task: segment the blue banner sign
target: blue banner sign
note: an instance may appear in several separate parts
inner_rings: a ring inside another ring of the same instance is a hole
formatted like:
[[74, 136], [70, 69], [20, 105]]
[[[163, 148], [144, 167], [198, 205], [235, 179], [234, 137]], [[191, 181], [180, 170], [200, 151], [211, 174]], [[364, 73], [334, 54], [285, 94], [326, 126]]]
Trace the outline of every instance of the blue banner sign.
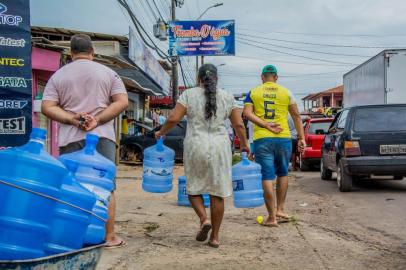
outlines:
[[0, 148], [18, 146], [27, 142], [31, 131], [32, 123], [32, 92], [31, 47], [30, 13], [29, 0], [0, 0]]
[[173, 21], [169, 22], [169, 52], [171, 56], [214, 56], [235, 55], [235, 20], [222, 20], [220, 21]]

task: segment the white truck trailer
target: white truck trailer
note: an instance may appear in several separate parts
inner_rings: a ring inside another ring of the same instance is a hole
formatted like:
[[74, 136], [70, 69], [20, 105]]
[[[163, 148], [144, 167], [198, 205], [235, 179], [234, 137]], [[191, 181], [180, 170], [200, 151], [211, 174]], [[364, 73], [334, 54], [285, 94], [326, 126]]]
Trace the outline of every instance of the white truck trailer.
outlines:
[[406, 49], [395, 49], [391, 50], [385, 50], [349, 72], [343, 75], [344, 89], [344, 107], [351, 107], [361, 105], [386, 104], [395, 104], [406, 103]]

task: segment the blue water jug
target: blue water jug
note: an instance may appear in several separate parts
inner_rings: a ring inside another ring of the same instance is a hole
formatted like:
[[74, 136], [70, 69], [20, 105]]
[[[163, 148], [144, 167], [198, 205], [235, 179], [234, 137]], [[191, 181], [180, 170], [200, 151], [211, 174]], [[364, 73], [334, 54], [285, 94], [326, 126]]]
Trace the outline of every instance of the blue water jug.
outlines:
[[[96, 205], [93, 210], [94, 213], [106, 219], [108, 215], [108, 205], [111, 194], [115, 186], [116, 167], [114, 163], [97, 152], [96, 148], [99, 138], [97, 135], [91, 134], [86, 134], [86, 143], [84, 149], [72, 153], [61, 155], [59, 159], [68, 167], [71, 166], [72, 170], [71, 171], [77, 181], [90, 191], [96, 195], [97, 199]], [[98, 244], [104, 241], [105, 233], [105, 222], [95, 217], [92, 217], [85, 237], [85, 244]], [[69, 164], [74, 162], [75, 166]]]
[[97, 200], [92, 211], [94, 215], [91, 216], [90, 222], [85, 235], [84, 242], [85, 245], [95, 245], [104, 242], [106, 233], [105, 224], [106, 222], [102, 219], [107, 220], [108, 218], [108, 208], [101, 201]]
[[90, 222], [91, 212], [96, 202], [96, 196], [81, 185], [74, 179], [72, 174], [70, 172], [65, 179], [61, 189], [61, 194], [60, 199], [65, 202], [72, 204], [83, 209], [83, 210], [61, 203], [58, 204], [55, 210], [51, 225], [51, 229], [44, 248], [47, 255], [51, 255], [61, 253], [68, 252], [73, 250], [82, 248], [87, 229]]
[[242, 155], [242, 161], [238, 163], [232, 167], [232, 180], [234, 195], [233, 193], [234, 201], [234, 206], [238, 208], [249, 208], [262, 206], [264, 203], [262, 184], [261, 166], [254, 162], [248, 161], [247, 153], [243, 152]]
[[155, 193], [162, 193], [171, 192], [173, 185], [172, 183], [173, 179], [173, 171], [175, 152], [171, 149], [163, 144], [163, 137], [157, 140], [157, 144], [147, 148], [144, 151], [143, 174], [143, 178], [142, 187], [144, 191]]
[[86, 134], [85, 147], [81, 150], [72, 153], [61, 155], [58, 159], [69, 168], [69, 162], [76, 165], [71, 167], [76, 169], [72, 172], [77, 181], [89, 190], [94, 193], [107, 205], [115, 185], [116, 166], [113, 162], [106, 158], [96, 151], [96, 147], [99, 140], [98, 136], [94, 134]]
[[[30, 192], [31, 191], [39, 193], [55, 198], [59, 198], [59, 191], [63, 180], [68, 173], [64, 165], [46, 152], [43, 148], [46, 137], [46, 131], [42, 129], [33, 128], [29, 142], [23, 146], [0, 151], [0, 182], [0, 196], [1, 200], [0, 205], [0, 260], [8, 260], [31, 259], [41, 257], [45, 255], [43, 250], [44, 244], [50, 228], [52, 215], [56, 205], [56, 201]], [[4, 183], [7, 183], [16, 186], [10, 186]]]
[[[177, 204], [180, 206], [191, 206], [188, 196], [186, 192], [186, 176], [180, 176], [178, 179], [178, 200]], [[210, 198], [208, 194], [203, 194], [204, 205], [206, 208], [210, 206]]]

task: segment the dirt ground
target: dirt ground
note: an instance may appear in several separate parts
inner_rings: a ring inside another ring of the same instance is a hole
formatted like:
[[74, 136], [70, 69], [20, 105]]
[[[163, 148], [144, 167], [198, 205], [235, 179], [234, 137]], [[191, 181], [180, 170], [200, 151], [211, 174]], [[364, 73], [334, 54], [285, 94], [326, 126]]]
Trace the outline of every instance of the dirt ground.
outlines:
[[[265, 207], [253, 209], [237, 209], [232, 206], [232, 199], [227, 199], [225, 217], [221, 233], [221, 247], [217, 250], [194, 240], [198, 227], [198, 220], [191, 208], [177, 206], [177, 186], [169, 194], [151, 194], [142, 191], [140, 177], [141, 168], [120, 166], [117, 184], [118, 212], [116, 225], [118, 232], [129, 243], [126, 247], [104, 252], [98, 268], [102, 270], [113, 269], [194, 269], [360, 269], [406, 269], [406, 181], [387, 181], [370, 180], [359, 185], [353, 193], [339, 193], [334, 181], [321, 181], [317, 172], [292, 174], [288, 196], [288, 211], [296, 217], [296, 221], [284, 224], [277, 228], [269, 228], [258, 225], [255, 221], [256, 216], [266, 214]], [[183, 167], [177, 167], [174, 172], [177, 176], [183, 174]]]

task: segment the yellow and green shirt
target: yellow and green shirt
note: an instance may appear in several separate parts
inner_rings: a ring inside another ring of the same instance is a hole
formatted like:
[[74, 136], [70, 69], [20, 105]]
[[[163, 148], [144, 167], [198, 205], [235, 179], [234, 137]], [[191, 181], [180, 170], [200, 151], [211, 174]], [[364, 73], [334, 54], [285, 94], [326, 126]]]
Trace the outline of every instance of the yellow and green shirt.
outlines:
[[249, 104], [253, 105], [255, 115], [267, 122], [272, 122], [280, 125], [283, 130], [281, 133], [277, 134], [271, 132], [266, 129], [254, 124], [254, 140], [265, 138], [291, 138], [291, 135], [288, 123], [289, 106], [296, 103], [295, 99], [291, 91], [284, 87], [272, 82], [267, 82], [256, 87], [249, 92], [245, 100], [245, 105]]

